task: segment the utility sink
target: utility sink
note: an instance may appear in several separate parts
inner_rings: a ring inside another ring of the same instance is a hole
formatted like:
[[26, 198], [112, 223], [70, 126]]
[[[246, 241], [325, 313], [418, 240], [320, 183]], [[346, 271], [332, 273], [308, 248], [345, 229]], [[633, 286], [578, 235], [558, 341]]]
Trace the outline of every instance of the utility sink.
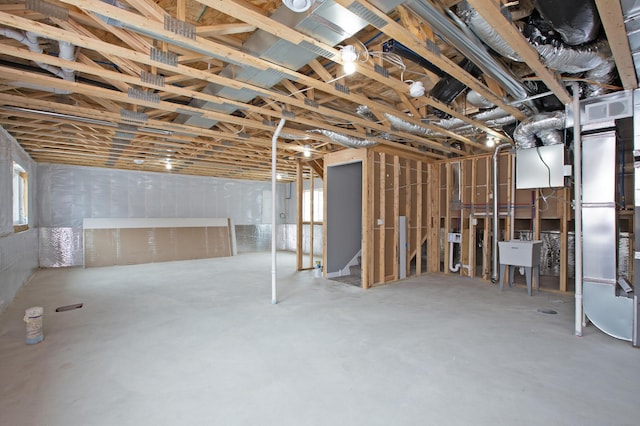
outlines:
[[540, 263], [540, 258], [542, 245], [542, 241], [538, 240], [512, 240], [498, 242], [499, 246], [499, 254], [500, 264], [528, 267], [538, 266]]

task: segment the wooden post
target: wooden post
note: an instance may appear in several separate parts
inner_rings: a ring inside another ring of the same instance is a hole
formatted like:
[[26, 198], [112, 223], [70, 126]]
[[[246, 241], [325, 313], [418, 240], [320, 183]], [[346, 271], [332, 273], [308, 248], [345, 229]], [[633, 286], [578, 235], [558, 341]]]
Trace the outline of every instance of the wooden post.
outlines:
[[432, 163], [428, 165], [427, 177], [428, 176], [428, 220], [428, 241], [427, 248], [428, 252], [427, 259], [429, 272], [438, 272], [440, 269], [439, 241], [440, 219], [441, 214], [440, 209], [440, 169], [441, 165], [437, 163]]
[[451, 198], [452, 178], [451, 173], [451, 163], [448, 162], [444, 164], [446, 174], [446, 178], [445, 213], [444, 236], [444, 273], [449, 275], [449, 262], [448, 235], [451, 225], [451, 216], [450, 212]]
[[399, 234], [400, 199], [400, 157], [394, 154], [393, 159], [394, 172], [393, 175], [393, 210], [394, 214], [393, 223], [393, 262], [392, 260], [393, 268], [392, 267], [393, 275], [393, 280], [397, 280], [399, 277], [399, 267], [398, 263], [399, 255], [399, 246], [398, 242]]
[[562, 213], [560, 221], [560, 275], [559, 290], [563, 292], [567, 292], [568, 276], [568, 220], [570, 209], [569, 203], [570, 199], [570, 195], [569, 188], [563, 188], [561, 193], [563, 197], [557, 201], [562, 203]]

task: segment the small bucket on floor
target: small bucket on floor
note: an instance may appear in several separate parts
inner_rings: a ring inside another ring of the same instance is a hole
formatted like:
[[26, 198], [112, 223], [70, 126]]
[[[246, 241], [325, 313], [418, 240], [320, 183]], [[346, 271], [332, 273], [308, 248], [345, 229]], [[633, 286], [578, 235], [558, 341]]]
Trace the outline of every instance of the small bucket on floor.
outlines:
[[26, 344], [35, 344], [40, 342], [44, 339], [43, 332], [43, 314], [44, 310], [43, 307], [32, 307], [25, 310], [25, 315], [23, 319], [26, 324]]

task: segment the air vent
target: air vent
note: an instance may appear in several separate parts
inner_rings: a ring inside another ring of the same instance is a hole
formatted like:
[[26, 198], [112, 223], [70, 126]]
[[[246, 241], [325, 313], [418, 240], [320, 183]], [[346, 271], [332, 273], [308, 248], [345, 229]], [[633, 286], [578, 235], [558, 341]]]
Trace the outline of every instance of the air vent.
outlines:
[[383, 28], [387, 23], [385, 20], [379, 17], [364, 6], [358, 2], [353, 2], [347, 9], [359, 17], [373, 25], [375, 27], [379, 29]]
[[620, 118], [628, 117], [633, 115], [632, 101], [632, 97], [629, 96], [623, 99], [617, 99], [585, 105], [585, 118], [581, 121], [584, 123], [588, 123], [608, 121]]

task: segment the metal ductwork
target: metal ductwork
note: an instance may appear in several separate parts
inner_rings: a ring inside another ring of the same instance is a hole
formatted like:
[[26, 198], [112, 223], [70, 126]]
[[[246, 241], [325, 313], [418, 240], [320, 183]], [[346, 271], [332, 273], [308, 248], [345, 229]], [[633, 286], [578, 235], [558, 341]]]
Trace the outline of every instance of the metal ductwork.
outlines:
[[[444, 78], [440, 79], [430, 91], [429, 95], [434, 98], [445, 104], [449, 104], [468, 87], [466, 85], [455, 78], [447, 74]], [[458, 65], [473, 76], [477, 78], [483, 73], [474, 63], [464, 58]], [[438, 110], [436, 114], [443, 116], [445, 114]]]
[[378, 142], [366, 139], [363, 139], [354, 137], [323, 129], [317, 129], [308, 132], [311, 133], [318, 133], [322, 134], [330, 139], [334, 142], [343, 146], [351, 148], [360, 148], [374, 146], [378, 144]]
[[493, 58], [490, 53], [475, 40], [472, 40], [434, 6], [429, 1], [410, 0], [405, 5], [426, 22], [449, 44], [456, 48], [486, 74], [495, 80], [501, 82], [508, 93], [516, 99], [521, 100], [527, 98], [528, 94], [526, 88], [507, 70]]
[[385, 118], [389, 121], [393, 128], [413, 134], [425, 136], [433, 135], [437, 133], [427, 128], [407, 121], [400, 118], [387, 113], [385, 113]]
[[478, 38], [495, 51], [502, 56], [521, 63], [522, 59], [482, 16], [465, 1], [457, 5], [457, 13]]
[[[497, 106], [496, 108], [478, 113], [471, 117], [475, 121], [482, 122], [487, 126], [493, 128], [499, 128], [517, 121], [514, 117]], [[384, 116], [394, 128], [413, 134], [427, 136], [440, 134], [427, 128], [410, 122], [400, 117], [385, 113]], [[456, 130], [456, 133], [463, 135], [479, 133], [473, 126], [458, 118], [440, 119], [432, 124], [447, 130]], [[372, 121], [376, 121], [376, 118], [366, 105], [359, 105], [356, 110], [357, 114]]]
[[634, 300], [631, 294], [618, 290], [617, 247], [616, 167], [616, 131], [610, 131], [582, 136], [582, 241], [583, 301], [584, 313], [594, 325], [604, 332], [614, 337], [625, 340], [632, 340], [634, 325]]
[[[602, 41], [576, 47], [569, 45], [593, 42], [601, 23], [596, 13], [594, 17], [595, 6], [592, 1], [586, 1], [578, 0], [558, 3], [550, 0], [538, 0], [536, 4], [544, 5], [547, 9], [542, 14], [559, 34], [564, 33], [563, 38], [564, 44], [550, 35], [542, 33], [536, 26], [534, 21], [527, 26], [525, 35], [533, 46], [538, 52], [545, 66], [556, 71], [573, 74], [586, 72], [585, 78], [596, 83], [588, 85], [586, 95], [589, 97], [603, 94], [604, 90], [601, 85], [611, 83], [613, 70], [615, 66], [608, 42]], [[498, 33], [486, 22], [482, 16], [465, 1], [458, 5], [458, 14], [478, 38], [491, 48], [503, 56], [518, 62], [523, 61], [520, 57]], [[574, 19], [572, 14], [567, 15], [565, 11], [571, 8], [577, 10], [582, 17]], [[559, 9], [557, 14], [550, 13], [553, 8]], [[581, 25], [572, 29], [571, 25]]]
[[552, 25], [554, 29], [561, 37], [563, 42], [569, 45], [580, 45], [591, 42], [596, 39], [600, 30], [601, 23], [595, 2], [592, 0], [535, 0], [534, 4], [540, 15]]
[[550, 113], [543, 113], [537, 114], [528, 118], [518, 125], [515, 130], [513, 136], [518, 149], [537, 147], [536, 136], [542, 141], [543, 145], [550, 145], [563, 143], [562, 133], [559, 131], [565, 128], [565, 114], [562, 110]]
[[[354, 11], [348, 10], [331, 0], [316, 3], [308, 12], [296, 13], [283, 5], [272, 14], [270, 18], [304, 34], [308, 35], [330, 46], [336, 46], [371, 23]], [[242, 50], [251, 55], [292, 70], [298, 70], [323, 53], [313, 46], [302, 43], [296, 45], [258, 28], [242, 46]], [[264, 88], [271, 88], [285, 77], [282, 73], [270, 69], [262, 70], [248, 66], [241, 66], [230, 64], [220, 74], [221, 76], [252, 84]], [[244, 89], [239, 90], [215, 84], [209, 84], [201, 92], [237, 101], [249, 102], [258, 95], [255, 91]], [[194, 99], [190, 105], [207, 110], [231, 114], [238, 108], [233, 105], [212, 103]], [[177, 119], [181, 123], [204, 128], [209, 128], [215, 125], [217, 121], [202, 117], [183, 115]], [[381, 11], [388, 12], [400, 4], [402, 0], [379, 0], [373, 2]]]

